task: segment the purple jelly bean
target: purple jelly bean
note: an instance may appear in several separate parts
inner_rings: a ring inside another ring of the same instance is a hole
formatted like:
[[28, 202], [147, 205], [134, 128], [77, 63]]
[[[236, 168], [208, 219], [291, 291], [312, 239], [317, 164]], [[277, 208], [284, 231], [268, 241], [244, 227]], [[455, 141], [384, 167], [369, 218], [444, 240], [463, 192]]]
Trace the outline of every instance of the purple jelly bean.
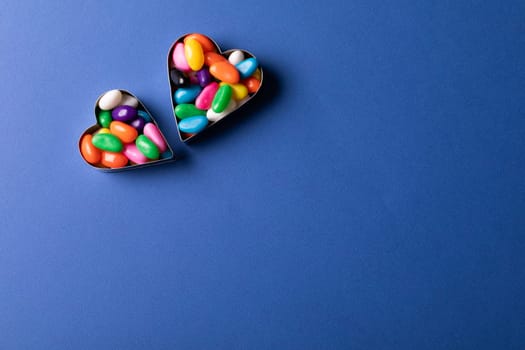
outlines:
[[140, 133], [142, 133], [145, 125], [146, 124], [144, 119], [143, 118], [139, 116], [139, 117], [132, 121], [130, 124], [132, 126]]
[[136, 119], [137, 114], [137, 110], [134, 108], [130, 106], [123, 105], [117, 107], [112, 110], [112, 116], [113, 120], [125, 122], [128, 122], [133, 120]]
[[208, 70], [209, 69], [202, 69], [198, 71], [197, 70], [197, 75], [198, 81], [200, 86], [203, 87], [207, 86], [211, 81], [211, 76]]

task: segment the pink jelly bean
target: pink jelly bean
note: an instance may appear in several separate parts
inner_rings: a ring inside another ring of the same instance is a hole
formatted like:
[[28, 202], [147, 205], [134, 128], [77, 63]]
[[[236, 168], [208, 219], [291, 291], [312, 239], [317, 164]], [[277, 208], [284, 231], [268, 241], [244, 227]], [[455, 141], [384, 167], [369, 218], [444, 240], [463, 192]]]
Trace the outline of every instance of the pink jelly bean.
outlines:
[[144, 126], [143, 133], [146, 137], [147, 137], [159, 148], [160, 152], [163, 152], [167, 150], [167, 146], [162, 135], [157, 127], [152, 123], [148, 123]]
[[173, 49], [172, 59], [175, 66], [175, 67], [181, 71], [185, 71], [186, 72], [191, 70], [188, 64], [185, 56], [184, 45], [183, 43], [176, 43], [174, 51]]
[[216, 82], [211, 82], [213, 83], [208, 84], [201, 92], [197, 98], [196, 97], [195, 106], [199, 109], [206, 110], [211, 108], [211, 105], [215, 95], [220, 85]]
[[130, 144], [125, 144], [123, 150], [123, 154], [132, 162], [138, 164], [143, 164], [147, 162], [148, 162], [148, 158], [143, 155], [138, 149], [134, 143], [128, 143]]

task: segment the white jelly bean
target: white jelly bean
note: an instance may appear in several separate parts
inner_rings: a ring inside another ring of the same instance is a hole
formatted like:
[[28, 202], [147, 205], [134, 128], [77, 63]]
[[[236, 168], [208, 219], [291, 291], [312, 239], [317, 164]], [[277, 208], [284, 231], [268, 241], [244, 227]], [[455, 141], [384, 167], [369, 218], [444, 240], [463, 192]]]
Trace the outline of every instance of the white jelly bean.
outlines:
[[228, 60], [234, 66], [244, 60], [244, 56], [243, 52], [239, 50], [235, 50], [229, 55]]
[[122, 99], [122, 94], [120, 90], [111, 90], [107, 92], [100, 98], [99, 103], [99, 105], [100, 109], [105, 110], [110, 110], [118, 106]]

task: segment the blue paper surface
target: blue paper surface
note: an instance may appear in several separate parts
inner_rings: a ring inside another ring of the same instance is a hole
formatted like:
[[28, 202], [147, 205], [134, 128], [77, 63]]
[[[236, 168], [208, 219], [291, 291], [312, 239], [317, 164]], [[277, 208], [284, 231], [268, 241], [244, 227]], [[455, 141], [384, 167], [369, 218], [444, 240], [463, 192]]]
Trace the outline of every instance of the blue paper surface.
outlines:
[[[1, 137], [0, 196], [0, 349], [9, 349], [302, 349], [525, 349], [525, 117], [525, 5], [523, 1], [247, 1], [231, 3], [207, 1], [6, 1], [0, 8]], [[225, 48], [243, 48], [255, 54], [266, 72], [260, 96], [189, 145], [180, 144], [172, 115], [165, 57], [174, 39], [188, 32], [204, 32]], [[167, 165], [114, 174], [100, 173], [85, 165], [78, 152], [78, 137], [95, 122], [92, 105], [101, 93], [114, 88], [128, 89], [141, 99], [154, 116], [180, 160]]]

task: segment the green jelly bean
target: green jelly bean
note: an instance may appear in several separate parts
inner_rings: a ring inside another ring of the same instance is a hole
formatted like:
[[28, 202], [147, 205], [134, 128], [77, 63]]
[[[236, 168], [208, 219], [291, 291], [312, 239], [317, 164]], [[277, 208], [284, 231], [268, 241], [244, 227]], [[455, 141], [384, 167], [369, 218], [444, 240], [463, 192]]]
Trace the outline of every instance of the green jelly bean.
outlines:
[[136, 140], [135, 145], [136, 143], [136, 146], [143, 155], [149, 159], [158, 159], [160, 155], [159, 149], [158, 148], [147, 136], [143, 135], [139, 135]]
[[175, 107], [175, 113], [178, 118], [183, 119], [188, 117], [201, 115], [203, 116], [207, 115], [205, 110], [198, 109], [194, 104], [180, 104]]
[[108, 133], [98, 133], [92, 137], [92, 144], [97, 148], [106, 151], [115, 152], [119, 152], [123, 149], [123, 145], [119, 138], [112, 134]]
[[109, 126], [112, 120], [111, 113], [111, 111], [107, 110], [101, 110], [98, 116], [98, 121], [100, 125], [104, 128], [109, 128]]
[[221, 86], [217, 91], [212, 102], [212, 110], [217, 113], [220, 113], [224, 111], [228, 105], [229, 102], [232, 96], [232, 90], [231, 86], [226, 84], [226, 85]]

